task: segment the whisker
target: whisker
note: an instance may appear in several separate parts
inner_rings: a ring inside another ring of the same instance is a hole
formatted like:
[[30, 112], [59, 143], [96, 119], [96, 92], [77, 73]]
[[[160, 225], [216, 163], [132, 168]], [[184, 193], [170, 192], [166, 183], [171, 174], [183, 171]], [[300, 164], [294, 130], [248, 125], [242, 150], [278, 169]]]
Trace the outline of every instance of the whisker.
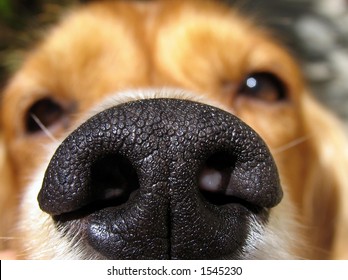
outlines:
[[0, 240], [15, 240], [19, 238], [13, 237], [6, 237], [0, 236]]
[[36, 115], [32, 114], [31, 115], [31, 116], [33, 119], [44, 133], [54, 142], [58, 142], [58, 141], [48, 129], [44, 125]]
[[282, 146], [271, 150], [273, 154], [278, 154], [288, 150], [303, 143], [304, 142], [310, 139], [310, 136], [304, 136], [299, 138], [298, 138]]

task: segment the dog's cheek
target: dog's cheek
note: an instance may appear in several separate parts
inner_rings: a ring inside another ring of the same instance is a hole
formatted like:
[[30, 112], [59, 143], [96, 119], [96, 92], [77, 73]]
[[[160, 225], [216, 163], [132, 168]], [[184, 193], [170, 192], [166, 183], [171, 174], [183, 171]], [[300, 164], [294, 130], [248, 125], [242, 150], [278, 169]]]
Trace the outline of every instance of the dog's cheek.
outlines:
[[309, 256], [309, 251], [306, 245], [305, 236], [300, 224], [297, 219], [299, 212], [291, 200], [285, 186], [283, 186], [284, 192], [284, 196], [282, 202], [274, 208], [270, 210], [269, 220], [267, 225], [260, 226], [255, 220], [251, 226], [251, 232], [248, 239], [246, 248], [248, 253], [244, 258], [257, 260], [264, 259], [289, 259], [307, 259]]
[[[1, 180], [0, 195], [0, 236], [11, 236], [11, 229], [14, 223], [14, 220], [17, 202], [18, 191], [13, 181], [13, 171], [9, 163], [8, 153], [1, 134], [1, 129], [0, 132], [0, 176]], [[11, 241], [3, 240], [2, 241], [0, 237], [0, 250], [6, 248], [10, 245]]]
[[[74, 252], [66, 238], [58, 232], [54, 223], [50, 216], [40, 210], [37, 201], [37, 195], [41, 187], [45, 171], [49, 160], [44, 160], [41, 166], [36, 171], [32, 173], [31, 182], [25, 187], [20, 205], [18, 222], [16, 228], [16, 239], [19, 241], [15, 243], [17, 254], [20, 259], [78, 259], [82, 258], [78, 252]], [[56, 144], [51, 146], [53, 147], [47, 148], [47, 159], [51, 156], [56, 148]]]

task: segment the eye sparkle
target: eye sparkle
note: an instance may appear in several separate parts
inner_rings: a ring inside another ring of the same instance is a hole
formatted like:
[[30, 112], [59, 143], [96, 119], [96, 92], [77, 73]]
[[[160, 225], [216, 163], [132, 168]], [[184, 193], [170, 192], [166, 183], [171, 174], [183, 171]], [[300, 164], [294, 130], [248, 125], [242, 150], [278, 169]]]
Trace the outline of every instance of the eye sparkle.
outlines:
[[238, 91], [238, 95], [261, 101], [268, 103], [284, 101], [288, 99], [288, 90], [283, 81], [279, 77], [274, 74], [267, 72], [256, 72], [258, 73], [253, 73], [246, 77], [245, 79], [241, 84]]
[[257, 85], [257, 80], [255, 78], [251, 77], [249, 77], [248, 79], [247, 77], [246, 84], [249, 88], [255, 88]]

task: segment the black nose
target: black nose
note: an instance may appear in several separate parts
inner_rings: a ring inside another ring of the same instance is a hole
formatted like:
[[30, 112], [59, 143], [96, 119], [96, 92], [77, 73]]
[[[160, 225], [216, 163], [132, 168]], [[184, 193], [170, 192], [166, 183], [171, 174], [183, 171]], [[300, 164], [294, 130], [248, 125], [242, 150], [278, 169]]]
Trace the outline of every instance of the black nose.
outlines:
[[266, 146], [254, 131], [233, 115], [214, 107], [189, 101], [170, 99], [147, 99], [123, 104], [106, 110], [91, 118], [71, 134], [59, 147], [48, 166], [38, 199], [41, 209], [53, 216], [58, 228], [73, 239], [83, 239], [86, 245], [104, 258], [117, 259], [185, 259], [240, 258], [253, 221], [267, 222], [268, 210], [280, 202], [282, 194], [275, 164]]

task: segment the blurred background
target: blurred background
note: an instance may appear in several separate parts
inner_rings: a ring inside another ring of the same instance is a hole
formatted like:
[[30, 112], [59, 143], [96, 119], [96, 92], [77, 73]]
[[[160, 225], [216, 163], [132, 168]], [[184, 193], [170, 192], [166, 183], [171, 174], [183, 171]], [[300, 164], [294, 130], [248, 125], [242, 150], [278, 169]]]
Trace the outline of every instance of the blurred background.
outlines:
[[[273, 28], [274, 34], [282, 40], [302, 63], [304, 73], [317, 98], [337, 113], [341, 118], [345, 120], [348, 128], [348, 0], [214, 0], [227, 2], [232, 5], [237, 5], [246, 13], [251, 13], [265, 24]], [[6, 83], [7, 78], [18, 68], [25, 54], [45, 32], [69, 7], [88, 1], [74, 0], [0, 0], [0, 90]]]

